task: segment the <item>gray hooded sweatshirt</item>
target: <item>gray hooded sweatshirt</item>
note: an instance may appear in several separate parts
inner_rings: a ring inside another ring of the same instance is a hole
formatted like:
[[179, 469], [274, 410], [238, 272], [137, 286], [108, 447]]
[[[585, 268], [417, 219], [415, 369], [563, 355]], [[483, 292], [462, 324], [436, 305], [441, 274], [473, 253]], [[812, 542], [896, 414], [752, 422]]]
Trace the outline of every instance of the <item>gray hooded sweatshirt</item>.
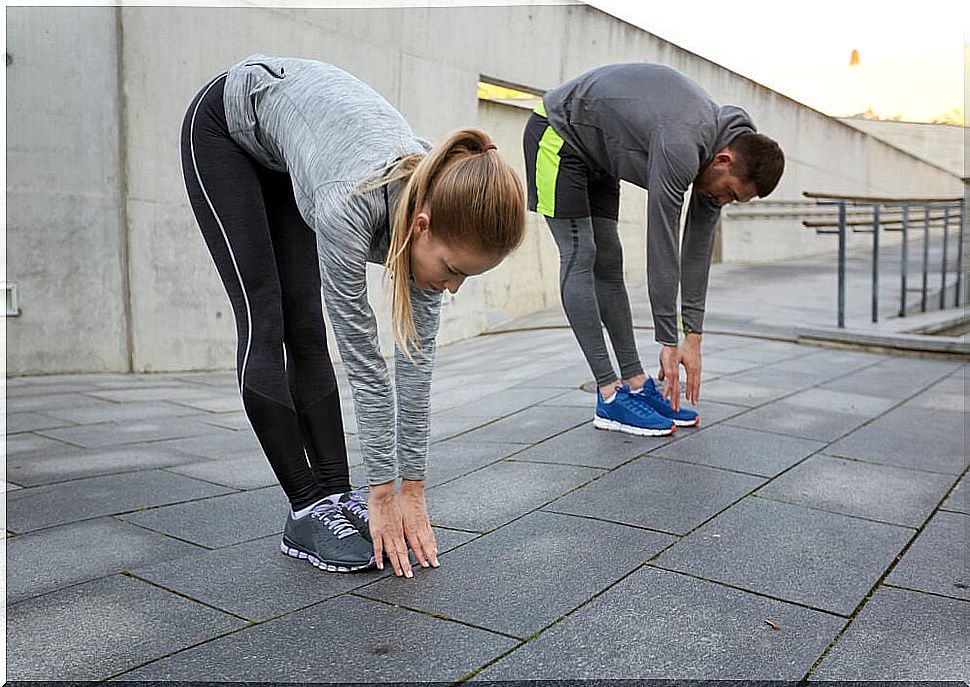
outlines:
[[412, 281], [410, 291], [418, 342], [425, 355], [415, 355], [413, 362], [396, 349], [394, 388], [379, 346], [376, 321], [367, 299], [366, 262], [382, 263], [388, 255], [390, 218], [402, 184], [361, 192], [361, 183], [402, 155], [427, 152], [430, 144], [416, 137], [399, 112], [372, 88], [335, 66], [309, 60], [274, 57], [256, 54], [229, 69], [223, 97], [231, 137], [264, 166], [291, 175], [296, 203], [304, 220], [315, 231], [324, 299], [340, 353], [352, 387], [359, 434], [369, 484], [379, 484], [401, 477], [417, 480], [425, 478], [430, 422], [430, 387], [442, 295], [420, 289]]
[[720, 106], [694, 81], [669, 66], [647, 63], [626, 63], [598, 67], [544, 94], [543, 101], [551, 127], [579, 154], [590, 167], [648, 190], [647, 262], [648, 284], [656, 341], [670, 346], [678, 343], [676, 299], [680, 284], [684, 331], [702, 332], [711, 256], [720, 206], [700, 194], [691, 194], [680, 256], [679, 224], [685, 193], [703, 168], [739, 134], [756, 130], [747, 112], [733, 105]]

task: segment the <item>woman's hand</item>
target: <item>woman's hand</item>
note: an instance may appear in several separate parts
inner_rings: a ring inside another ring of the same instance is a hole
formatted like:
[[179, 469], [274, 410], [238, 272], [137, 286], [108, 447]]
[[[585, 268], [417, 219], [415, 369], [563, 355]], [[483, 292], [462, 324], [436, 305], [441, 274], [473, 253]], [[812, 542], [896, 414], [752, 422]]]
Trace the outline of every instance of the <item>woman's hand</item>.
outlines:
[[422, 567], [439, 567], [435, 537], [430, 525], [424, 493], [424, 481], [412, 480], [403, 480], [399, 496], [399, 500], [404, 522], [404, 531], [408, 543]]
[[385, 552], [390, 560], [395, 576], [413, 577], [404, 536], [404, 519], [395, 489], [395, 483], [392, 481], [384, 484], [371, 486], [368, 502], [369, 520], [369, 527], [373, 543], [376, 565], [379, 570], [383, 570], [383, 559]]

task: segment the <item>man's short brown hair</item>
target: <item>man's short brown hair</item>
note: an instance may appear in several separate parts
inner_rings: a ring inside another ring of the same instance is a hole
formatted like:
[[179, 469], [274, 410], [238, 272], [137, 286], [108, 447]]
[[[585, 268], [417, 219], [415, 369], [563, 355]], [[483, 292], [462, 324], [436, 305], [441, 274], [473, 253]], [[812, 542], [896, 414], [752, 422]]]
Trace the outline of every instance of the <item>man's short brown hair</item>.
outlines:
[[739, 161], [743, 168], [737, 170], [736, 175], [754, 183], [759, 197], [764, 197], [770, 194], [775, 188], [783, 173], [785, 164], [784, 154], [777, 142], [763, 134], [750, 132], [738, 135], [727, 147], [738, 155]]

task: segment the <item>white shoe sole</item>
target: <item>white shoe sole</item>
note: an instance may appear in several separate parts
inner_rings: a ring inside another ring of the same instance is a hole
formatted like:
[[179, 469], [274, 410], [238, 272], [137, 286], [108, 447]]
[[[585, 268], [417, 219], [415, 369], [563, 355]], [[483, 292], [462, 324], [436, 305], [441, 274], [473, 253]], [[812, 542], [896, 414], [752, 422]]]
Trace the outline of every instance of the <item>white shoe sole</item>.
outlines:
[[369, 568], [374, 565], [373, 560], [369, 563], [365, 565], [353, 566], [339, 566], [321, 561], [316, 557], [298, 549], [290, 547], [281, 541], [280, 548], [282, 554], [299, 559], [306, 560], [315, 567], [330, 572], [353, 572]]
[[676, 425], [668, 429], [651, 429], [633, 426], [624, 424], [618, 421], [609, 420], [595, 415], [593, 423], [596, 429], [612, 431], [618, 431], [639, 436], [666, 436], [671, 434], [676, 430]]
[[697, 426], [699, 423], [699, 416], [693, 420], [689, 421], [673, 419], [674, 424], [679, 427], [686, 427]]

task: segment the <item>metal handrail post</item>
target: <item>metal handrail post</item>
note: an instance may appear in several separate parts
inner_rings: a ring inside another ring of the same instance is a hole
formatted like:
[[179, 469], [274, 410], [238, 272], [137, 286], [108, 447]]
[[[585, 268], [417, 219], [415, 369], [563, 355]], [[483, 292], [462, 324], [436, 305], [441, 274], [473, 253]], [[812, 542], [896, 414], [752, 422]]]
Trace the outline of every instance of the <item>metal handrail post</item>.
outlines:
[[966, 198], [960, 203], [960, 212], [959, 235], [957, 262], [957, 276], [956, 287], [955, 306], [960, 306], [961, 290], [963, 275], [963, 254], [964, 232], [967, 221], [967, 207], [968, 203]]
[[844, 200], [839, 203], [839, 223], [838, 272], [838, 328], [845, 328], [845, 271], [846, 249], [846, 204]]
[[878, 323], [878, 291], [879, 269], [879, 239], [880, 217], [880, 208], [879, 204], [874, 204], [873, 209], [873, 238], [872, 249], [873, 253], [872, 270], [872, 323]]
[[946, 281], [948, 252], [948, 236], [950, 208], [948, 204], [944, 209], [943, 235], [942, 254], [941, 279], [940, 308], [942, 311], [945, 307]]
[[930, 229], [930, 208], [929, 204], [924, 204], [924, 233], [922, 271], [921, 298], [921, 312], [926, 312], [927, 308], [928, 272], [929, 235]]
[[909, 212], [909, 204], [903, 204], [902, 227], [901, 260], [901, 301], [899, 317], [906, 317], [907, 284], [908, 260], [908, 234]]

